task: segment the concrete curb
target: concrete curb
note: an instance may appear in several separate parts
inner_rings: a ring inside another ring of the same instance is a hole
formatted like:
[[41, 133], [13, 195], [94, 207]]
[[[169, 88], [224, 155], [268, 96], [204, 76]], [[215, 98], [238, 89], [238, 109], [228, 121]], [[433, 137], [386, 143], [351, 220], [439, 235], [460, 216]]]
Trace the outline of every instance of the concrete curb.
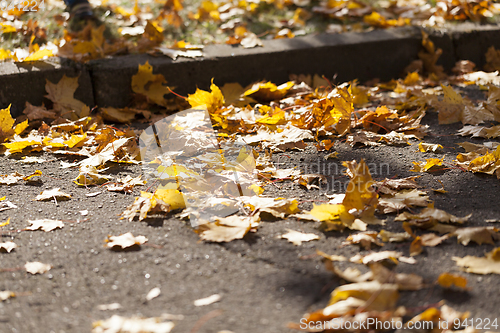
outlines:
[[[394, 29], [379, 30], [363, 33], [323, 34], [286, 39], [264, 41], [264, 47], [248, 49], [226, 45], [210, 45], [205, 48], [203, 58], [196, 59], [178, 58], [175, 62], [167, 57], [155, 57], [144, 54], [96, 60], [83, 65], [64, 59], [54, 59], [29, 63], [0, 63], [0, 107], [5, 107], [11, 102], [13, 116], [21, 114], [26, 100], [35, 105], [50, 102], [45, 99], [45, 79], [56, 82], [65, 74], [69, 76], [80, 75], [80, 85], [74, 96], [89, 105], [123, 107], [132, 101], [131, 78], [137, 71], [138, 65], [148, 61], [153, 67], [153, 71], [164, 75], [169, 85], [176, 87], [176, 92], [183, 94], [192, 93], [196, 87], [207, 89], [213, 77], [217, 86], [230, 82], [238, 82], [244, 85], [264, 79], [279, 83], [286, 81], [290, 74], [320, 74], [330, 77], [337, 75], [337, 83], [359, 78], [361, 82], [373, 78], [387, 80], [398, 77], [411, 60], [416, 59], [421, 46], [421, 33], [418, 27], [407, 27]], [[444, 50], [439, 62], [449, 71], [457, 60], [468, 59], [476, 63], [479, 69], [485, 64], [484, 54], [491, 45], [500, 50], [500, 25], [488, 25], [482, 26], [465, 24], [456, 26], [448, 32], [431, 31], [431, 38], [437, 46]]]

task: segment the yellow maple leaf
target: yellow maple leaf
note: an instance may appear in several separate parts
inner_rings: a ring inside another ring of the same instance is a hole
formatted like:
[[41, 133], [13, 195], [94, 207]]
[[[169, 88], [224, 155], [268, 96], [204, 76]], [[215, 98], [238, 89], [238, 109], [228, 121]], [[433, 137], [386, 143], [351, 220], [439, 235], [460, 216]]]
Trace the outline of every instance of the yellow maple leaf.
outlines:
[[271, 125], [281, 125], [286, 124], [285, 113], [285, 111], [281, 110], [277, 107], [272, 115], [267, 114], [263, 117], [257, 120], [256, 123]]
[[463, 289], [467, 289], [467, 279], [461, 276], [454, 274], [446, 273], [442, 273], [438, 278], [436, 282], [443, 287], [448, 288], [449, 288], [453, 285], [454, 285], [459, 288]]
[[153, 74], [153, 68], [148, 61], [143, 65], [138, 65], [138, 71], [132, 78], [132, 88], [133, 92], [146, 96], [148, 100], [156, 104], [164, 106], [166, 105], [166, 101], [164, 97], [165, 94], [170, 93], [168, 86], [165, 86], [166, 80], [162, 74]]
[[435, 158], [426, 159], [426, 161], [424, 162], [417, 162], [413, 161], [414, 166], [413, 167], [410, 171], [417, 172], [425, 172], [437, 166], [442, 166], [444, 158], [443, 156], [441, 159]]
[[182, 193], [176, 189], [162, 189], [160, 188], [155, 191], [152, 197], [154, 199], [159, 199], [169, 205], [171, 210], [182, 209], [186, 208], [184, 197]]
[[260, 83], [254, 84], [251, 88], [243, 93], [243, 96], [251, 97], [256, 100], [260, 102], [267, 102], [275, 100], [282, 99], [293, 86], [294, 85], [294, 81], [290, 81], [278, 86], [270, 82]]
[[54, 103], [54, 110], [65, 114], [69, 113], [74, 115], [72, 121], [89, 115], [90, 111], [89, 107], [82, 102], [74, 98], [74, 94], [78, 87], [78, 82], [79, 76], [75, 77], [67, 77], [65, 74], [57, 84], [55, 84], [46, 79], [45, 88], [48, 94], [46, 97]]
[[351, 114], [354, 110], [353, 102], [353, 98], [351, 86], [348, 87], [344, 85], [340, 85], [328, 97], [333, 104], [333, 108], [330, 110], [330, 114], [336, 124], [336, 131], [341, 135], [346, 134], [349, 130], [351, 126]]
[[45, 59], [45, 58], [54, 56], [53, 51], [46, 48], [42, 48], [44, 49], [40, 49], [32, 53], [27, 57], [23, 60], [26, 62], [27, 61], [35, 61]]
[[63, 142], [70, 148], [72, 148], [78, 145], [84, 141], [87, 137], [87, 133], [82, 134], [84, 135], [71, 135], [71, 138]]
[[196, 92], [194, 94], [188, 95], [187, 102], [194, 108], [206, 108], [209, 113], [212, 114], [214, 113], [223, 106], [225, 102], [224, 97], [219, 87], [214, 84], [212, 78], [212, 82], [210, 88], [212, 92], [205, 91], [197, 88]]
[[378, 202], [378, 195], [372, 187], [375, 183], [372, 179], [369, 169], [363, 158], [358, 164], [356, 161], [348, 162], [343, 162], [343, 165], [348, 168], [347, 172], [351, 179], [346, 190], [346, 194], [342, 203], [348, 212], [353, 216], [352, 221], [354, 218], [362, 220], [365, 223], [379, 223], [380, 221], [375, 218], [374, 215]]
[[15, 121], [12, 117], [10, 111], [10, 105], [4, 109], [0, 109], [0, 143], [5, 142], [7, 138], [11, 138], [15, 134], [20, 134], [27, 128], [28, 124], [27, 120], [14, 126]]

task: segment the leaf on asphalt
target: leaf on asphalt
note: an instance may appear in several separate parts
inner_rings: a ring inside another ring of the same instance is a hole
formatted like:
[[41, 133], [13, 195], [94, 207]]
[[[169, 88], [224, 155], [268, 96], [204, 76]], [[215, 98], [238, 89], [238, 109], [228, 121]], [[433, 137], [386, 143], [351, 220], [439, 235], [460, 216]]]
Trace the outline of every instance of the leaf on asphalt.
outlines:
[[141, 196], [135, 198], [135, 201], [120, 215], [132, 221], [139, 211], [139, 220], [143, 220], [147, 217], [148, 213], [152, 214], [159, 213], [168, 213], [173, 210], [186, 208], [183, 194], [175, 188], [166, 188], [164, 189], [158, 189], [153, 193], [145, 192], [141, 191]]
[[143, 176], [132, 177], [129, 175], [125, 176], [127, 177], [122, 178], [118, 178], [114, 183], [106, 185], [107, 190], [110, 191], [116, 191], [120, 192], [122, 191], [126, 193], [132, 193], [132, 191], [135, 186], [139, 186], [144, 185], [146, 184], [146, 180], [142, 180], [141, 177]]
[[494, 240], [498, 240], [500, 238], [499, 229], [494, 227], [467, 227], [465, 228], [459, 228], [454, 231], [451, 236], [457, 236], [457, 241], [466, 246], [472, 241], [473, 241], [480, 245], [483, 244], [494, 244]]
[[465, 154], [459, 154], [457, 157], [457, 164], [467, 170], [475, 173], [478, 172], [494, 175], [500, 180], [500, 145], [498, 145], [494, 151], [490, 152], [489, 150], [483, 155], [473, 152]]
[[334, 265], [332, 261], [325, 257], [324, 264], [325, 262], [325, 268], [333, 273], [340, 278], [348, 282], [355, 283], [368, 281], [373, 280], [373, 272], [368, 272], [364, 274], [359, 270], [355, 268], [349, 267], [343, 271], [338, 268]]
[[112, 317], [106, 320], [102, 320], [92, 323], [92, 333], [139, 333], [137, 332], [146, 333], [169, 333], [173, 329], [175, 325], [173, 322], [165, 321], [160, 317], [145, 318], [139, 317], [134, 317], [128, 318], [117, 315], [113, 315]]
[[468, 283], [467, 279], [459, 275], [448, 273], [446, 272], [441, 274], [438, 278], [436, 282], [440, 285], [445, 288], [449, 288], [453, 286], [466, 290], [467, 288], [467, 283]]
[[373, 262], [386, 261], [392, 262], [397, 264], [398, 263], [398, 259], [402, 257], [402, 253], [401, 252], [393, 251], [380, 251], [382, 252], [377, 252], [366, 255], [364, 255], [358, 254], [350, 258], [349, 260], [354, 263], [361, 263], [366, 265]]
[[0, 243], [0, 252], [4, 252], [9, 253], [13, 250], [18, 247], [15, 243], [11, 241], [6, 241], [8, 242], [4, 242]]
[[365, 282], [353, 283], [337, 287], [332, 293], [329, 305], [345, 300], [352, 297], [365, 301], [365, 311], [385, 311], [394, 309], [399, 298], [398, 287], [396, 284], [386, 283], [381, 283], [377, 281]]
[[151, 289], [146, 296], [146, 300], [149, 301], [157, 297], [161, 294], [161, 292], [160, 288], [156, 287], [152, 289]]
[[473, 82], [478, 85], [487, 85], [489, 84], [500, 85], [500, 79], [499, 72], [497, 71], [489, 73], [481, 71], [476, 71], [478, 72], [473, 72], [461, 75], [467, 81]]
[[138, 94], [145, 96], [149, 101], [158, 105], [166, 106], [167, 103], [163, 95], [170, 93], [168, 86], [164, 85], [166, 82], [165, 77], [161, 74], [153, 74], [153, 68], [147, 60], [146, 63], [142, 65], [138, 65], [138, 72], [132, 76], [132, 91]]
[[384, 230], [381, 230], [378, 235], [379, 239], [380, 237], [383, 242], [403, 242], [408, 240], [412, 237], [411, 236], [410, 234], [406, 232], [400, 233], [396, 233]]
[[380, 194], [386, 194], [395, 195], [398, 191], [408, 189], [415, 189], [419, 187], [415, 180], [420, 176], [412, 176], [414, 177], [409, 177], [398, 179], [386, 179], [374, 183], [374, 186]]
[[147, 242], [149, 240], [144, 236], [135, 236], [130, 232], [117, 236], [110, 236], [105, 240], [107, 248], [114, 249], [126, 249], [135, 246], [139, 246]]
[[420, 142], [418, 146], [420, 152], [431, 152], [435, 153], [442, 152], [443, 146], [439, 144], [432, 144], [428, 143]]
[[37, 274], [42, 274], [50, 270], [52, 267], [51, 265], [42, 263], [40, 262], [27, 262], [24, 267], [27, 272], [34, 275]]
[[458, 217], [441, 210], [432, 207], [432, 203], [431, 205], [424, 209], [418, 214], [412, 214], [408, 212], [404, 212], [398, 215], [395, 219], [395, 221], [410, 221], [410, 224], [425, 228], [425, 227], [429, 228], [435, 226], [438, 222], [447, 223], [455, 223], [462, 224], [467, 221], [473, 215], [471, 214], [464, 217]]
[[7, 290], [3, 291], [0, 291], [0, 301], [4, 301], [10, 298], [16, 297], [16, 294], [14, 292]]
[[9, 175], [0, 175], [0, 184], [3, 185], [11, 185], [16, 183], [24, 178], [25, 177], [17, 172], [15, 172]]
[[466, 125], [456, 133], [459, 135], [463, 136], [467, 136], [476, 137], [481, 137], [485, 138], [487, 134], [486, 129], [487, 128], [483, 126], [471, 125]]
[[69, 112], [74, 114], [73, 120], [84, 117], [87, 117], [90, 113], [89, 107], [82, 102], [74, 98], [74, 94], [79, 86], [78, 82], [79, 76], [70, 78], [64, 75], [57, 84], [52, 83], [47, 78], [45, 88], [48, 94], [46, 97], [54, 103], [53, 107], [55, 111], [64, 114]]
[[215, 222], [212, 223], [202, 224], [197, 232], [200, 234], [200, 239], [211, 242], [229, 242], [236, 239], [242, 239], [251, 229], [255, 229], [258, 225], [259, 219], [257, 215], [251, 216], [240, 216], [235, 215], [224, 218], [220, 217], [215, 217]]
[[253, 212], [258, 211], [261, 218], [266, 219], [270, 217], [283, 219], [288, 215], [296, 213], [300, 211], [298, 207], [298, 200], [291, 198], [272, 198], [252, 196], [253, 197], [244, 196], [236, 198], [241, 202]]
[[431, 201], [427, 195], [426, 191], [422, 191], [415, 189], [411, 190], [404, 190], [400, 192], [396, 192], [392, 197], [386, 195], [380, 198], [379, 197], [378, 208], [382, 213], [386, 214], [394, 212], [398, 212], [405, 209], [412, 208], [416, 206], [424, 207], [428, 205]]
[[99, 169], [94, 166], [88, 165], [80, 165], [79, 175], [72, 181], [80, 186], [87, 186], [100, 184], [105, 182], [109, 180], [112, 176], [104, 176], [99, 173], [107, 169]]
[[37, 196], [35, 200], [40, 201], [53, 200], [51, 199], [62, 200], [69, 200], [71, 197], [71, 195], [65, 193], [59, 190], [59, 188], [54, 188], [51, 190], [46, 190]]
[[347, 168], [346, 172], [351, 179], [346, 189], [346, 194], [342, 203], [348, 213], [349, 218], [341, 221], [347, 226], [353, 225], [358, 220], [366, 224], [383, 224], [383, 221], [377, 219], [374, 215], [378, 202], [378, 196], [373, 187], [374, 182], [373, 181], [368, 167], [363, 159], [358, 163], [354, 160], [350, 162], [343, 162], [343, 165]]
[[1, 201], [0, 204], [0, 211], [4, 211], [5, 210], [19, 208], [16, 205], [11, 202], [7, 200], [8, 201]]
[[296, 231], [291, 229], [287, 229], [287, 233], [280, 236], [278, 237], [280, 238], [287, 239], [287, 240], [295, 245], [300, 246], [303, 242], [307, 242], [320, 239], [321, 238], [317, 235], [312, 233], [304, 233]]
[[339, 255], [329, 255], [321, 251], [317, 250], [316, 249], [316, 253], [321, 256], [330, 261], [347, 261], [347, 258], [343, 256]]
[[208, 297], [196, 300], [193, 302], [195, 306], [199, 307], [200, 306], [204, 306], [212, 304], [217, 302], [221, 300], [221, 295], [217, 294], [212, 294], [214, 295], [208, 296]]
[[378, 241], [377, 238], [377, 232], [375, 231], [367, 231], [359, 233], [348, 236], [344, 242], [343, 241], [342, 246], [356, 244], [358, 244], [366, 250], [370, 250], [371, 249], [371, 245], [374, 244], [379, 246], [383, 246], [384, 244]]
[[387, 268], [383, 264], [376, 262], [368, 264], [373, 275], [373, 279], [381, 283], [393, 283], [397, 285], [399, 290], [421, 290], [424, 286], [424, 282], [422, 277], [418, 275], [414, 274], [396, 273]]
[[38, 230], [40, 229], [46, 232], [48, 232], [58, 228], [62, 228], [64, 227], [64, 223], [63, 222], [59, 220], [45, 219], [40, 219], [36, 220], [28, 220], [28, 221], [31, 225], [25, 229], [28, 230]]
[[426, 161], [424, 162], [412, 162], [413, 164], [413, 168], [409, 171], [418, 172], [426, 172], [432, 170], [441, 169], [437, 167], [439, 167], [443, 165], [444, 155], [441, 159], [435, 158], [426, 159]]
[[467, 256], [462, 258], [458, 257], [452, 257], [452, 260], [456, 261], [457, 266], [462, 267], [465, 271], [469, 273], [482, 274], [500, 274], [500, 248], [497, 247], [483, 257]]

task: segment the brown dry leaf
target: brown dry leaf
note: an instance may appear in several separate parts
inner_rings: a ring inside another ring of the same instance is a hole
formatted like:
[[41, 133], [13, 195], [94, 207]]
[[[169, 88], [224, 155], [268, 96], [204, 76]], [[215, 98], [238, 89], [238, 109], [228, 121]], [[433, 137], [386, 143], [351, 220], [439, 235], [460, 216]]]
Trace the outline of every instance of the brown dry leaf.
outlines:
[[455, 286], [462, 289], [466, 290], [467, 288], [467, 279], [461, 276], [454, 274], [449, 273], [445, 272], [447, 273], [442, 273], [438, 278], [436, 282], [440, 285], [445, 288], [449, 288], [454, 285]]
[[109, 333], [113, 332], [120, 333], [131, 333], [135, 332], [154, 333], [169, 333], [173, 329], [175, 325], [173, 322], [165, 321], [160, 317], [145, 318], [139, 317], [134, 317], [128, 318], [117, 315], [114, 315], [106, 320], [101, 320], [92, 323], [92, 333]]
[[383, 242], [403, 242], [408, 240], [412, 237], [411, 236], [410, 234], [406, 232], [400, 233], [396, 233], [384, 230], [381, 230], [378, 235], [379, 239], [380, 237]]
[[260, 102], [267, 102], [282, 99], [293, 86], [294, 82], [290, 81], [279, 86], [277, 86], [270, 82], [264, 82], [255, 84], [249, 89], [243, 93], [243, 96], [250, 97]]
[[375, 231], [366, 231], [360, 233], [348, 236], [344, 242], [343, 241], [342, 246], [356, 244], [358, 244], [366, 250], [370, 250], [371, 249], [371, 245], [374, 244], [379, 246], [383, 246], [384, 244], [378, 241], [377, 238], [377, 232]]
[[74, 98], [74, 94], [78, 86], [78, 82], [79, 76], [71, 78], [65, 76], [56, 84], [46, 80], [46, 84], [45, 88], [48, 94], [46, 97], [54, 103], [54, 110], [62, 114], [70, 113], [74, 112], [75, 116], [73, 120], [84, 117], [87, 117], [90, 113], [90, 109], [82, 102]]
[[369, 264], [369, 266], [373, 276], [373, 279], [381, 283], [393, 283], [397, 285], [399, 290], [419, 290], [424, 287], [423, 278], [415, 274], [395, 273], [390, 270], [380, 263], [375, 262]]
[[147, 242], [149, 240], [144, 236], [135, 236], [130, 232], [117, 236], [110, 236], [105, 240], [107, 248], [114, 249], [124, 249], [129, 248], [135, 246], [139, 246]]
[[40, 262], [27, 262], [24, 266], [27, 272], [34, 275], [37, 274], [42, 274], [48, 271], [52, 268], [52, 266], [48, 264], [44, 264]]
[[42, 192], [35, 199], [35, 200], [40, 201], [52, 200], [53, 198], [57, 203], [57, 199], [62, 200], [69, 200], [71, 197], [71, 195], [65, 193], [59, 190], [59, 188], [54, 188], [51, 190], [46, 190]]
[[122, 191], [126, 193], [132, 193], [134, 186], [139, 186], [144, 185], [146, 184], [146, 180], [142, 180], [141, 178], [142, 176], [135, 177], [131, 177], [130, 175], [125, 176], [127, 177], [115, 179], [117, 181], [111, 184], [107, 185], [106, 186], [107, 190], [110, 191], [118, 191], [118, 192]]
[[26, 102], [25, 108], [23, 112], [27, 117], [29, 121], [45, 119], [54, 119], [57, 117], [56, 112], [52, 111], [48, 111], [45, 107], [46, 106], [35, 106], [31, 104], [28, 102]]
[[40, 229], [46, 232], [48, 232], [58, 228], [62, 228], [64, 227], [64, 223], [63, 222], [59, 220], [45, 219], [39, 219], [35, 220], [28, 220], [28, 221], [31, 225], [25, 229], [28, 230], [38, 230]]
[[216, 222], [204, 224], [200, 226], [200, 238], [203, 240], [213, 242], [229, 242], [236, 239], [242, 239], [252, 228], [256, 228], [258, 225], [259, 217], [255, 215], [253, 216], [230, 216], [225, 218], [219, 217], [215, 217]]
[[496, 274], [500, 274], [500, 248], [498, 247], [489, 252], [485, 257], [481, 257], [467, 256], [462, 258], [458, 257], [452, 257], [452, 260], [456, 261], [457, 266], [463, 267], [464, 270], [469, 273], [482, 274], [489, 274], [493, 273]]
[[317, 188], [317, 189], [321, 188], [317, 185], [320, 185], [325, 182], [326, 182], [326, 176], [317, 174], [306, 174], [308, 175], [302, 174], [304, 175], [299, 175], [295, 178], [294, 182], [305, 187], [309, 190], [312, 188]]
[[435, 226], [438, 222], [447, 223], [457, 223], [461, 224], [467, 221], [472, 215], [472, 213], [464, 217], [460, 218], [441, 210], [433, 208], [432, 204], [426, 208], [422, 210], [419, 214], [412, 214], [408, 212], [404, 212], [398, 215], [395, 219], [395, 221], [410, 221], [411, 225], [416, 225], [422, 227], [431, 227]]
[[277, 238], [281, 238], [286, 239], [295, 245], [300, 246], [303, 242], [307, 242], [320, 239], [321, 238], [317, 235], [312, 233], [308, 233], [308, 234], [296, 231], [291, 229], [287, 229], [288, 233], [282, 235]]
[[385, 179], [381, 181], [375, 182], [374, 185], [379, 193], [383, 194], [387, 194], [394, 195], [400, 190], [407, 189], [415, 189], [419, 187], [415, 180], [420, 176], [414, 176], [412, 177], [408, 177], [400, 179]]
[[466, 228], [460, 228], [455, 230], [450, 236], [457, 236], [457, 241], [466, 246], [472, 241], [473, 241], [480, 245], [483, 244], [494, 244], [494, 239], [496, 240], [500, 238], [500, 236], [498, 233], [499, 229], [494, 227], [468, 227]]
[[148, 61], [143, 65], [138, 65], [138, 72], [133, 76], [131, 81], [133, 93], [134, 92], [145, 96], [149, 101], [159, 105], [165, 106], [168, 105], [163, 95], [170, 93], [170, 89], [165, 85], [166, 81], [162, 74], [153, 74], [153, 68]]
[[420, 237], [422, 245], [428, 247], [434, 247], [440, 244], [445, 240], [451, 237], [448, 233], [442, 236], [438, 236], [432, 233], [428, 233], [421, 236]]
[[14, 242], [10, 241], [5, 242], [1, 243], [0, 244], [0, 252], [4, 252], [9, 253], [16, 248], [17, 248], [17, 246]]
[[379, 198], [378, 207], [377, 207], [382, 213], [386, 214], [394, 212], [398, 212], [405, 209], [410, 208], [417, 206], [424, 207], [428, 205], [431, 201], [428, 196], [426, 192], [415, 189], [407, 191], [396, 192], [393, 197], [386, 196]]
[[72, 181], [80, 186], [87, 186], [99, 184], [103, 183], [109, 180], [112, 176], [104, 176], [99, 173], [106, 169], [99, 169], [94, 166], [88, 165], [81, 165], [80, 168], [79, 175]]

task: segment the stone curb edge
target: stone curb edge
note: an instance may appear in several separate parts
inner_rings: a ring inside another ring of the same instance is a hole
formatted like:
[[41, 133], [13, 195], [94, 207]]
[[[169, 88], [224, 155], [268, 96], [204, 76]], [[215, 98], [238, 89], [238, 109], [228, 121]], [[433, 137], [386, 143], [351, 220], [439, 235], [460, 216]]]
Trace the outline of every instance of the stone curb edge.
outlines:
[[[359, 33], [329, 34], [312, 35], [287, 39], [264, 41], [264, 47], [245, 49], [228, 45], [210, 45], [203, 50], [204, 57], [195, 59], [179, 58], [174, 61], [167, 57], [155, 57], [147, 54], [131, 55], [91, 61], [86, 64], [76, 63], [70, 60], [58, 58], [26, 63], [0, 63], [0, 109], [12, 104], [11, 112], [14, 117], [22, 114], [26, 100], [34, 105], [51, 104], [44, 96], [46, 80], [57, 82], [65, 75], [71, 77], [79, 75], [79, 86], [74, 97], [91, 106], [101, 106], [125, 107], [132, 102], [131, 78], [137, 71], [139, 65], [149, 61], [155, 74], [163, 74], [170, 86], [177, 87], [176, 92], [184, 95], [194, 92], [195, 88], [207, 89], [213, 77], [218, 86], [231, 82], [238, 82], [244, 86], [263, 79], [279, 83], [287, 81], [290, 74], [319, 74], [331, 78], [336, 75], [336, 83], [356, 79], [361, 82], [374, 78], [385, 80], [399, 77], [411, 60], [416, 59], [421, 46], [422, 35], [420, 29], [415, 27], [407, 27]], [[435, 45], [443, 50], [439, 62], [448, 72], [457, 60], [471, 60], [481, 69], [485, 63], [485, 54], [490, 45], [500, 50], [500, 24], [470, 27], [458, 26], [447, 32], [431, 31], [430, 35]]]

